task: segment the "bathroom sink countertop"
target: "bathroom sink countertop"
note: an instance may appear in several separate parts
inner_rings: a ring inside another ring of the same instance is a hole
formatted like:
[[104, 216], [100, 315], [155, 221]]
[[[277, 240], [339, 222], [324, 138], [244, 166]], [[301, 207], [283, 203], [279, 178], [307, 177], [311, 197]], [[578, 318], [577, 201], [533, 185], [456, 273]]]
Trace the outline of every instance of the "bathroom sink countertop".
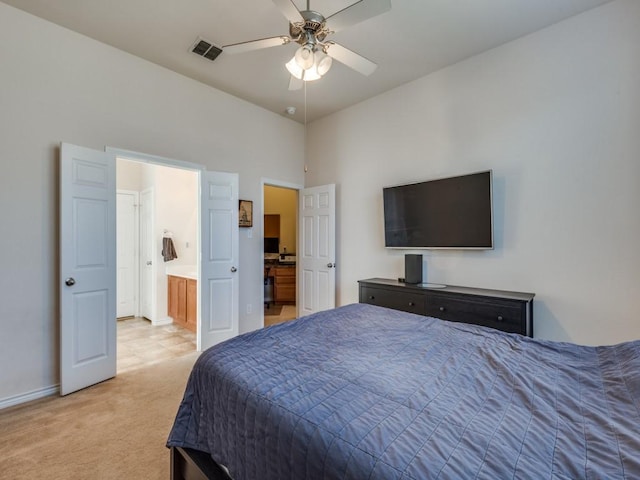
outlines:
[[196, 265], [167, 265], [165, 271], [167, 275], [176, 276], [198, 280], [198, 271]]

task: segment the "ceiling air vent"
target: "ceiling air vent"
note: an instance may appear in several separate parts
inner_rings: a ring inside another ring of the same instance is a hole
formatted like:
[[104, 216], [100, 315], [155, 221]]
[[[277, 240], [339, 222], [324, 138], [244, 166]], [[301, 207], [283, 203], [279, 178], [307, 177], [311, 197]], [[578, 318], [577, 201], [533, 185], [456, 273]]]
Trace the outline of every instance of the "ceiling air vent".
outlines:
[[216, 59], [218, 55], [223, 51], [214, 45], [210, 42], [199, 37], [191, 47], [191, 51], [196, 54], [212, 61]]

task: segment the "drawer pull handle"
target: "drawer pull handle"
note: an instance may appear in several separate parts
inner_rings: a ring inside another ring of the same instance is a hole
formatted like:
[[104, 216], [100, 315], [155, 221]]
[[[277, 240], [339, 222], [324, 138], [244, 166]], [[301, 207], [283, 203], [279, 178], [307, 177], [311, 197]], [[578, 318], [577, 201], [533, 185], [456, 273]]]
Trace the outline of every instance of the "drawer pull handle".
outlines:
[[415, 305], [413, 301], [412, 303], [410, 300], [409, 305], [410, 306], [414, 306]]
[[376, 298], [372, 295], [370, 295], [369, 298], [370, 300], [374, 300]]
[[439, 307], [439, 311], [443, 312], [445, 311], [445, 307], [441, 307], [443, 306]]
[[502, 315], [498, 315], [497, 317], [497, 321], [501, 322], [501, 321], [505, 320], [504, 319]]

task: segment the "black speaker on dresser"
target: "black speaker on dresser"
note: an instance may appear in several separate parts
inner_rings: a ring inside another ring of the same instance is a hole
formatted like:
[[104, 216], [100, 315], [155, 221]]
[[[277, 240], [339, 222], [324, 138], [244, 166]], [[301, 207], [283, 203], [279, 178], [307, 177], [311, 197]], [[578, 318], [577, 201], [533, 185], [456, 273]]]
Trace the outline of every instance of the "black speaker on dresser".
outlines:
[[405, 254], [405, 283], [412, 284], [417, 284], [422, 283], [423, 279], [422, 277], [423, 271], [422, 267], [423, 263], [422, 258], [424, 257], [420, 254]]

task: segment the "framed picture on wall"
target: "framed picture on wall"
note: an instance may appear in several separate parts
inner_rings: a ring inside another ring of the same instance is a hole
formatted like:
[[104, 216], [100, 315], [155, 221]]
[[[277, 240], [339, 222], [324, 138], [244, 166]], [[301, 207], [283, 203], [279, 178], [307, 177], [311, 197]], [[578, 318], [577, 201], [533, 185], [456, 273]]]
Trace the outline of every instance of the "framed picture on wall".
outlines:
[[244, 200], [239, 200], [239, 227], [252, 227], [252, 222], [253, 212], [252, 201]]

